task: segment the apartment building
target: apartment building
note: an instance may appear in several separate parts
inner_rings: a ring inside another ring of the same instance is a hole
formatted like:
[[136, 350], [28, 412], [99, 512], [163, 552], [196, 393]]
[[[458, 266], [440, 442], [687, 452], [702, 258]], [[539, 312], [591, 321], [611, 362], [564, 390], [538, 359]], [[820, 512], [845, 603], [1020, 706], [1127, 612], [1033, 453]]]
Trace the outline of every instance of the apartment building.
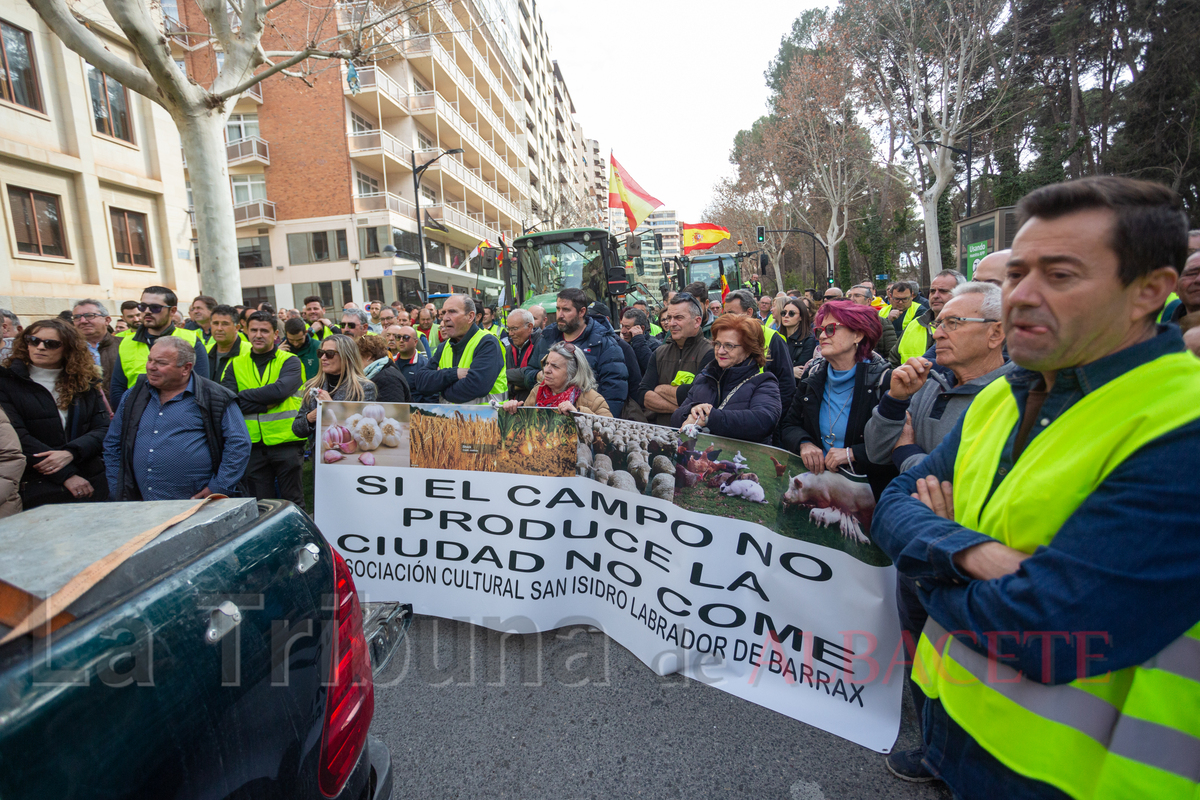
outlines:
[[[660, 208], [649, 215], [635, 231], [639, 234], [662, 234], [663, 244], [661, 254], [644, 253], [638, 273], [639, 277], [651, 276], [656, 278], [662, 275], [663, 260], [677, 257], [681, 255], [679, 223], [674, 210]], [[611, 209], [611, 218], [612, 230], [617, 231], [627, 230], [628, 224], [622, 209]]]
[[[27, 3], [6, 3], [0, 11], [0, 139], [0, 194], [4, 234], [0, 252], [0, 306], [14, 310], [25, 322], [54, 315], [85, 296], [105, 300], [115, 316], [122, 300], [138, 299], [145, 285], [166, 285], [188, 300], [198, 292], [178, 134], [166, 111], [142, 96], [129, 92], [64, 46]], [[134, 62], [134, 55], [116, 25], [99, 15], [90, 26], [113, 53]], [[88, 13], [104, 13], [97, 3]]]
[[[371, 29], [375, 60], [352, 67], [344, 62], [311, 78], [312, 86], [280, 76], [269, 78], [237, 102], [226, 131], [244, 301], [298, 308], [305, 296], [318, 295], [330, 309], [348, 302], [417, 302], [420, 298], [418, 223], [423, 226], [429, 292], [470, 292], [489, 303], [497, 301], [502, 284], [499, 274], [483, 272], [481, 260], [468, 262], [469, 253], [483, 240], [509, 242], [537, 220], [563, 186], [576, 197], [586, 197], [592, 180], [583, 167], [586, 146], [564, 83], [545, 56], [549, 42], [526, 0], [438, 0], [418, 6], [415, 16], [391, 18]], [[221, 64], [221, 52], [208, 40], [193, 47], [184, 36], [172, 43], [182, 67], [200, 83], [211, 82]], [[337, 30], [349, 35], [389, 13], [373, 2], [335, 3]], [[296, 38], [309, 18], [305, 10], [305, 16], [273, 18], [279, 39]], [[196, 7], [188, 3], [170, 8], [181, 30], [197, 30]], [[530, 17], [539, 33], [536, 58], [525, 42]], [[536, 77], [523, 67], [532, 57], [540, 67]], [[420, 175], [419, 192], [414, 187], [414, 171]]]

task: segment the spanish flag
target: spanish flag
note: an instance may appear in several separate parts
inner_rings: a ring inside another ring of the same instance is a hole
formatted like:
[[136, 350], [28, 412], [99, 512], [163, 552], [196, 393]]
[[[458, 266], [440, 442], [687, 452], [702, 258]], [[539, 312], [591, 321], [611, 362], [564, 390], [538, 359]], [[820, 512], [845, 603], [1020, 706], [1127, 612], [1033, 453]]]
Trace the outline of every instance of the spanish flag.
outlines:
[[684, 256], [694, 251], [709, 249], [722, 241], [730, 238], [730, 233], [728, 229], [717, 225], [708, 223], [694, 224], [681, 223], [681, 240]]
[[663, 203], [646, 192], [619, 164], [610, 152], [609, 208], [623, 208], [629, 229], [633, 231], [657, 208], [661, 207]]
[[721, 295], [721, 300], [723, 306], [725, 301], [725, 300], [730, 290], [726, 276], [723, 274], [720, 275]]

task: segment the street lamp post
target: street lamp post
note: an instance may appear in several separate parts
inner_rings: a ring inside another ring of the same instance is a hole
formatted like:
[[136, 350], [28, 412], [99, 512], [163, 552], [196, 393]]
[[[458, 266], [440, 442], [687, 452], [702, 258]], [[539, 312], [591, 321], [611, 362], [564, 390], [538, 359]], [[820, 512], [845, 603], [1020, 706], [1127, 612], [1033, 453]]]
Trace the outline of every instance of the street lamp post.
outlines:
[[815, 272], [816, 251], [816, 247], [819, 243], [826, 256], [827, 262], [827, 278], [832, 284], [833, 272], [833, 263], [829, 252], [824, 242], [821, 241], [814, 232], [808, 230], [791, 228], [793, 229], [766, 230], [767, 233], [795, 233], [804, 235], [809, 237], [813, 240], [814, 256], [814, 270]]
[[972, 177], [971, 166], [973, 158], [973, 137], [971, 132], [967, 132], [967, 146], [966, 150], [937, 142], [927, 140], [920, 143], [924, 145], [941, 147], [964, 156], [966, 160], [967, 176], [967, 188], [966, 192], [967, 198], [967, 212], [966, 214], [968, 218], [972, 216]]
[[420, 289], [423, 303], [428, 303], [429, 295], [426, 268], [426, 253], [420, 207], [420, 180], [423, 173], [428, 168], [442, 156], [460, 154], [464, 152], [461, 147], [441, 152], [440, 154], [418, 166], [415, 159], [415, 150], [411, 155], [413, 173], [415, 214], [417, 219], [418, 232]]

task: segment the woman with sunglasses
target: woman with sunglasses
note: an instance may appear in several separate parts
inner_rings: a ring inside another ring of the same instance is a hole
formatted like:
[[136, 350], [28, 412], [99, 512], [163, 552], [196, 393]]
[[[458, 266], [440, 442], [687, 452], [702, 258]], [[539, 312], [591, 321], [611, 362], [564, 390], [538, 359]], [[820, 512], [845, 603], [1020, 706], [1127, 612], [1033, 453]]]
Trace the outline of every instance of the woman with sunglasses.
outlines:
[[821, 354], [801, 380], [794, 401], [781, 426], [781, 437], [785, 448], [799, 455], [809, 471], [818, 474], [828, 470], [867, 475], [877, 500], [887, 483], [898, 473], [894, 466], [872, 464], [867, 457], [863, 430], [890, 383], [891, 365], [873, 350], [882, 332], [881, 322], [874, 308], [845, 300], [835, 300], [824, 303], [817, 313], [814, 333], [817, 337]]
[[302, 405], [293, 422], [292, 431], [297, 436], [311, 440], [315, 435], [317, 424], [318, 400], [333, 401], [368, 402], [377, 400], [377, 388], [364, 374], [358, 345], [352, 337], [342, 334], [331, 334], [321, 341], [318, 352], [319, 364], [318, 373], [301, 388], [303, 395]]
[[728, 314], [717, 318], [712, 327], [714, 357], [695, 378], [684, 402], [672, 415], [671, 424], [678, 427], [693, 423], [707, 429], [711, 435], [769, 444], [782, 412], [778, 380], [774, 374], [763, 369], [767, 362], [763, 327], [754, 317]]
[[46, 504], [106, 500], [108, 491], [102, 454], [110, 416], [102, 388], [101, 375], [84, 340], [74, 326], [57, 318], [33, 322], [14, 342], [13, 351], [0, 368], [0, 402], [19, 437], [27, 463], [21, 482], [22, 504], [27, 509]]
[[515, 399], [506, 401], [502, 407], [514, 415], [520, 407], [555, 408], [561, 413], [582, 413], [609, 417], [613, 416], [604, 397], [597, 390], [597, 383], [583, 350], [570, 343], [560, 341], [553, 344], [542, 361], [542, 378], [529, 393], [524, 402]]
[[779, 332], [784, 334], [792, 359], [794, 376], [798, 380], [802, 375], [803, 370], [813, 356], [817, 341], [812, 330], [812, 314], [801, 298], [788, 297], [779, 313]]

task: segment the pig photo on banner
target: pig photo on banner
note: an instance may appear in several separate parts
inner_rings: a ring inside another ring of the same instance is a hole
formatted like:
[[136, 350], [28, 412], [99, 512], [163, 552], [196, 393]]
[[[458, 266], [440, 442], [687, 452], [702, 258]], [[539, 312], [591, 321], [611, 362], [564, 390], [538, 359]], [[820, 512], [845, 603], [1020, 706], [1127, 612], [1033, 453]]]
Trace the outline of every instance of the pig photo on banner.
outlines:
[[[469, 621], [499, 631], [528, 634], [582, 623], [597, 626], [659, 674], [679, 673], [881, 752], [889, 751], [898, 732], [904, 660], [894, 602], [895, 578], [888, 559], [867, 538], [873, 511], [871, 488], [854, 474], [808, 474], [797, 456], [767, 446], [622, 420], [523, 407], [514, 416], [487, 406], [322, 402], [316, 475], [316, 523], [350, 567], [364, 600], [412, 602], [416, 613]], [[388, 519], [391, 524], [363, 529], [362, 519]]]

